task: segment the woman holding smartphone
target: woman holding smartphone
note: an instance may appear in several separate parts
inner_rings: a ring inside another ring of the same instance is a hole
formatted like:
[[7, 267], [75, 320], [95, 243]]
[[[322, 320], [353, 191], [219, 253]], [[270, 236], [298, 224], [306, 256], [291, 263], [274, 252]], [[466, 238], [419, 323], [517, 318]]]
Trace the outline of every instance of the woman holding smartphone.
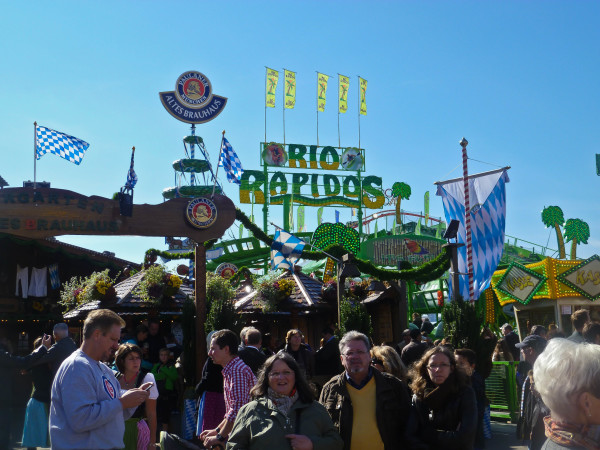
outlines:
[[156, 406], [158, 394], [154, 376], [141, 367], [142, 361], [142, 349], [136, 345], [127, 343], [120, 346], [115, 355], [115, 363], [119, 372], [116, 375], [122, 389], [126, 390], [138, 387], [146, 383], [152, 383], [149, 389], [149, 397], [144, 404], [140, 405], [129, 419], [125, 420], [125, 427], [124, 442], [126, 450], [155, 450], [157, 426]]

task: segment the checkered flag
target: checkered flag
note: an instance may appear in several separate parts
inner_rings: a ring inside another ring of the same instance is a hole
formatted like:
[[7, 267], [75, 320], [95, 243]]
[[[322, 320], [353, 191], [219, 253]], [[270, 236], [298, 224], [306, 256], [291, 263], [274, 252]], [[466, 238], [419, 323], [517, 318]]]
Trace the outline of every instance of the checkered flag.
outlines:
[[305, 243], [305, 242], [289, 233], [285, 231], [277, 230], [274, 237], [274, 240], [271, 246], [271, 266], [273, 271], [279, 268], [291, 270], [294, 264], [300, 259]]
[[241, 177], [243, 170], [240, 160], [227, 139], [223, 137], [222, 141], [221, 152], [219, 160], [219, 166], [223, 167], [226, 172], [228, 181], [237, 184], [241, 184]]
[[45, 154], [49, 152], [56, 154], [69, 161], [79, 165], [89, 145], [87, 142], [72, 136], [41, 126], [36, 126], [36, 159], [40, 159]]

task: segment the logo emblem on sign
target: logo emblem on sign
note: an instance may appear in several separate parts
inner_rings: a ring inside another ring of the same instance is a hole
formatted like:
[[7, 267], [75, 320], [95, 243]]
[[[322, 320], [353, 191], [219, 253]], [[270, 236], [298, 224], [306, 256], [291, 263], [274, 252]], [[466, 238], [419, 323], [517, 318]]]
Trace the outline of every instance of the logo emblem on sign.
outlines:
[[217, 217], [217, 209], [214, 203], [209, 198], [195, 198], [189, 202], [186, 211], [186, 216], [190, 224], [195, 227], [202, 229], [210, 227], [215, 221]]
[[116, 398], [116, 391], [114, 387], [110, 381], [103, 374], [102, 378], [103, 386], [105, 391], [109, 396], [112, 399]]
[[186, 123], [205, 123], [217, 117], [223, 110], [227, 102], [227, 98], [212, 94], [212, 86], [208, 78], [203, 74], [197, 71], [187, 71], [179, 76], [176, 82], [174, 91], [160, 92], [159, 96], [164, 107], [172, 116]]
[[222, 263], [216, 268], [215, 273], [215, 274], [227, 279], [231, 278], [233, 276], [237, 273], [238, 269], [236, 265], [229, 263]]
[[177, 79], [175, 92], [178, 99], [191, 108], [199, 108], [208, 102], [212, 97], [212, 87], [210, 82], [202, 73], [194, 71], [188, 71], [183, 74]]

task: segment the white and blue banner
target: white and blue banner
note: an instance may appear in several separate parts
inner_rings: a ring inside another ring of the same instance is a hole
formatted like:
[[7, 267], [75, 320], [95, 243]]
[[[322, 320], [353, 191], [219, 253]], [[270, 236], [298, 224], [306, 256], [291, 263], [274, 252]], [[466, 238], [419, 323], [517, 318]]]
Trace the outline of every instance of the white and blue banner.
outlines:
[[[488, 287], [492, 276], [501, 258], [503, 252], [505, 232], [506, 200], [505, 183], [510, 181], [507, 172], [507, 168], [497, 170], [469, 176], [469, 189], [472, 245], [474, 301]], [[460, 178], [437, 183], [437, 195], [442, 197], [446, 221], [449, 225], [451, 220], [460, 220], [460, 225], [457, 236], [457, 242], [466, 245], [458, 249], [458, 271], [462, 274], [468, 272], [467, 259], [464, 184], [463, 178]], [[460, 294], [465, 300], [469, 299], [469, 292], [468, 279], [466, 275], [459, 275]]]
[[272, 270], [281, 269], [292, 269], [294, 264], [300, 259], [305, 243], [304, 241], [285, 231], [277, 230], [274, 237], [274, 240], [271, 246], [271, 266]]
[[36, 126], [36, 159], [39, 160], [45, 153], [53, 153], [77, 165], [80, 164], [85, 153], [89, 146], [89, 143], [73, 136], [42, 126]]

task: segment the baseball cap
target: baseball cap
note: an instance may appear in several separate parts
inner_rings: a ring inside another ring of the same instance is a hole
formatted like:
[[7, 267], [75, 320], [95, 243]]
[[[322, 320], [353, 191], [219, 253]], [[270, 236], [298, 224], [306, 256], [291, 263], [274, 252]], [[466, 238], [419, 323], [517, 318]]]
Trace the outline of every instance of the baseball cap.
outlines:
[[543, 337], [536, 335], [529, 335], [521, 342], [514, 345], [518, 348], [523, 348], [528, 347], [533, 348], [537, 353], [541, 353], [545, 349], [547, 342]]

